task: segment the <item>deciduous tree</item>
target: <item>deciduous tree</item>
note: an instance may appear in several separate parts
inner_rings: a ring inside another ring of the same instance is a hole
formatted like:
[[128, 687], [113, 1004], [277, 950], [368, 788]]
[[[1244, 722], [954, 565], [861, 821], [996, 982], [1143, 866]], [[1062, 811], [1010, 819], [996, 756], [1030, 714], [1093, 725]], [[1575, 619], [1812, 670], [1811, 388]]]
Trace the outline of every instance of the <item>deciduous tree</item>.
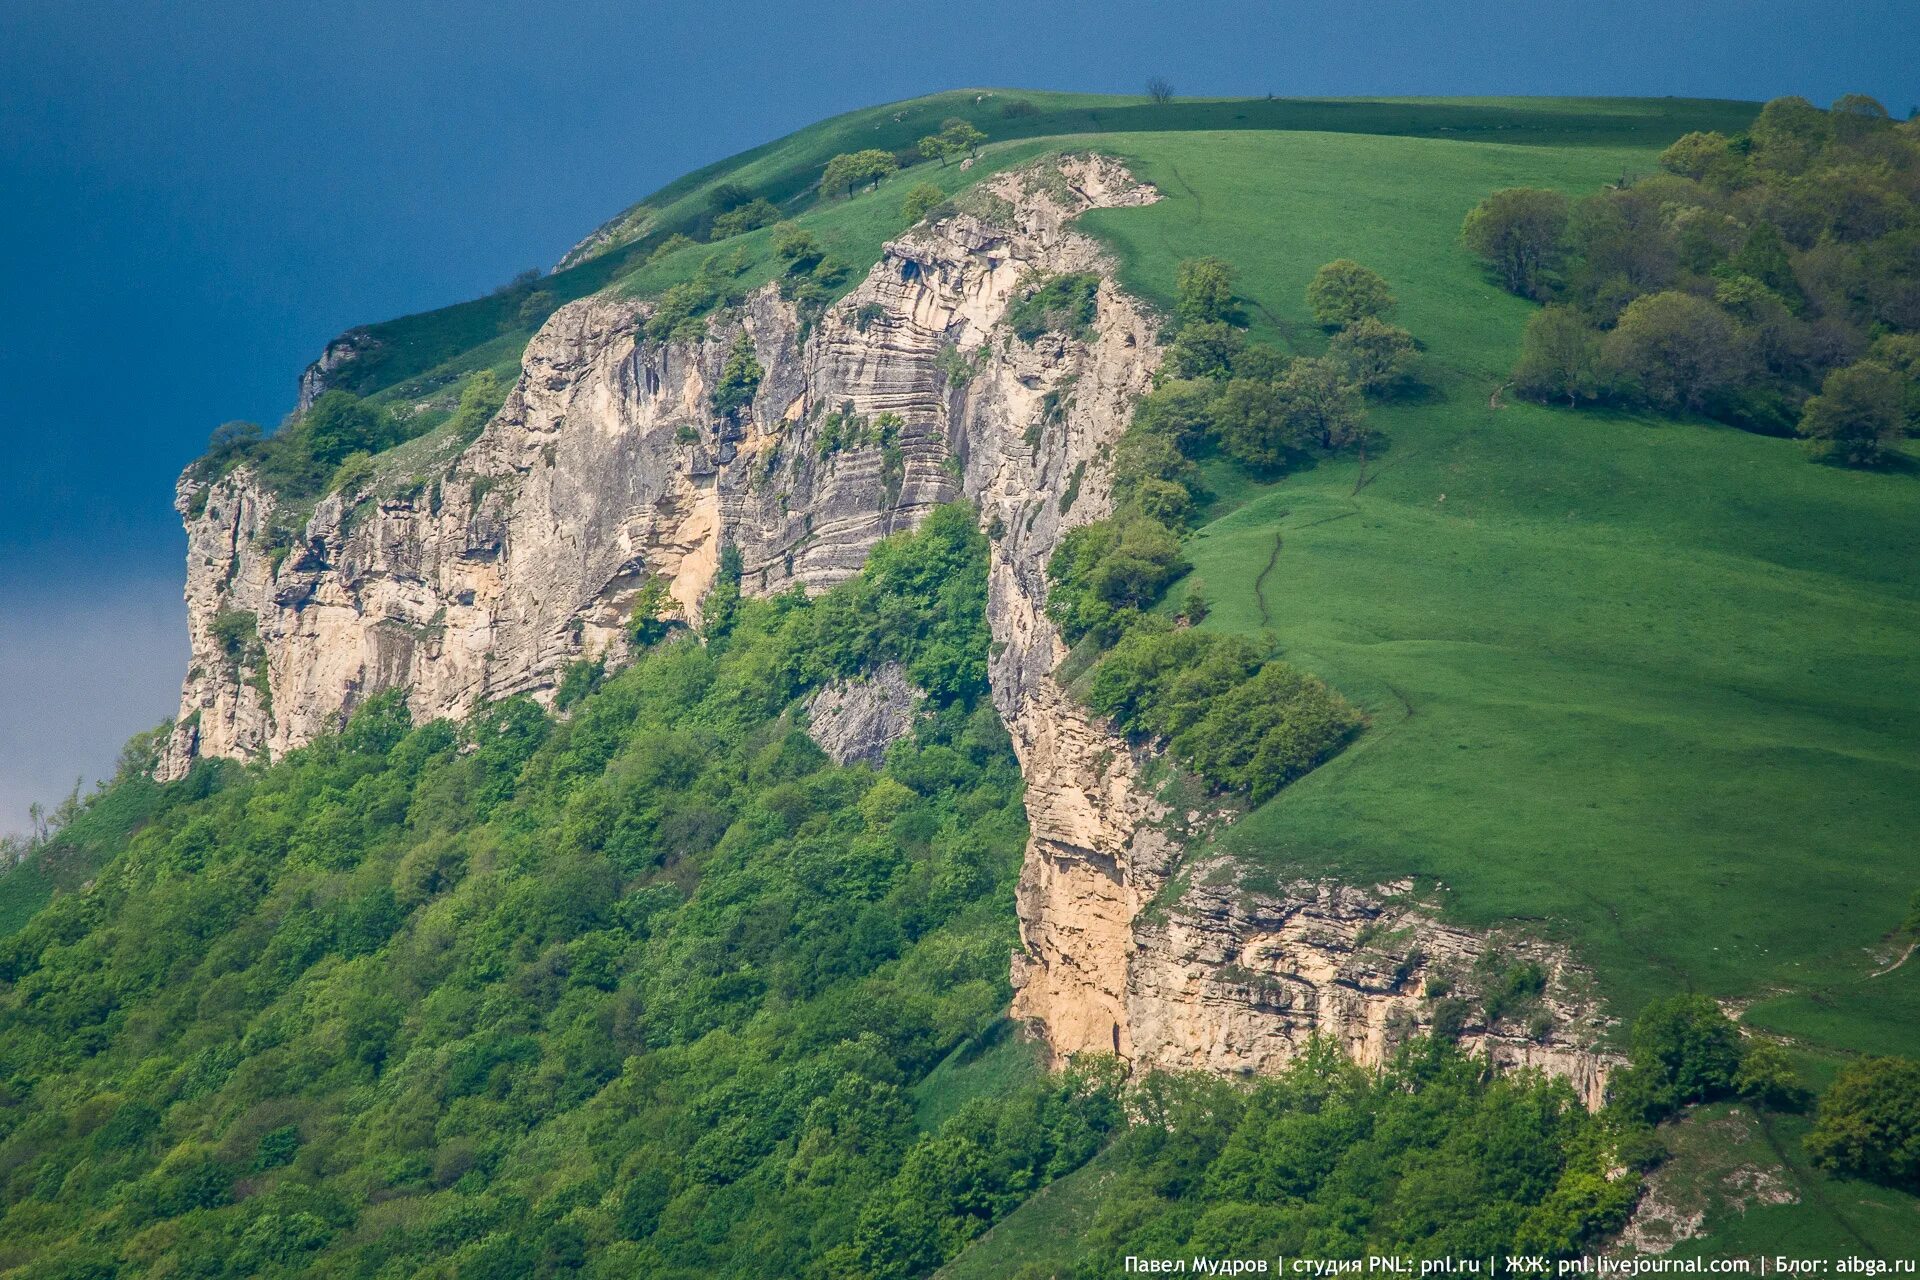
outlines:
[[1467, 216], [1461, 231], [1468, 248], [1492, 267], [1506, 289], [1522, 296], [1537, 296], [1542, 289], [1544, 274], [1557, 262], [1570, 213], [1567, 198], [1557, 191], [1526, 188], [1510, 188], [1497, 191], [1480, 202]]
[[1306, 300], [1317, 322], [1326, 328], [1339, 328], [1367, 318], [1381, 319], [1393, 314], [1396, 304], [1387, 281], [1377, 272], [1349, 259], [1337, 259], [1322, 266], [1316, 273], [1306, 290]]
[[1905, 389], [1901, 378], [1887, 367], [1866, 360], [1832, 371], [1825, 379], [1820, 393], [1806, 403], [1799, 429], [1815, 459], [1859, 466], [1873, 466], [1884, 462], [1905, 428]]

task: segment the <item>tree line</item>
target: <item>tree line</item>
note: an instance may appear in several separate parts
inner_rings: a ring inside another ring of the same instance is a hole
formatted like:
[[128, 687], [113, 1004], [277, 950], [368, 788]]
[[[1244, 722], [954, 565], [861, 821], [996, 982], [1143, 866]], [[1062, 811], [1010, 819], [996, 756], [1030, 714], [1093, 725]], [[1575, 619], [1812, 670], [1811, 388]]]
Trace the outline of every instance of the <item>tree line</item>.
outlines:
[[1573, 201], [1557, 191], [1517, 188], [1494, 192], [1468, 213], [1462, 232], [1465, 243], [1507, 290], [1546, 304], [1529, 322], [1512, 382], [1520, 396], [1572, 406], [1601, 401], [1701, 414], [1767, 435], [1800, 435], [1816, 460], [1867, 467], [1892, 461], [1920, 416], [1920, 122], [1897, 123], [1871, 98], [1849, 94], [1824, 111], [1795, 96], [1770, 101], [1742, 135], [1696, 132], [1679, 139], [1659, 157], [1660, 172]]

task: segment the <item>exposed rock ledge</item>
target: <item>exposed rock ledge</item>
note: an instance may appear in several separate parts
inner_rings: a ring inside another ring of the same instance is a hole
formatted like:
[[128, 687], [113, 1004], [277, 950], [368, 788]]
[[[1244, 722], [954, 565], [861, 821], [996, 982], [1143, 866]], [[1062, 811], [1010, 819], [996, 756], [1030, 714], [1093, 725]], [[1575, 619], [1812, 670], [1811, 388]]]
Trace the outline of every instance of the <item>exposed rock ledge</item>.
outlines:
[[[1316, 1029], [1371, 1060], [1416, 1011], [1410, 975], [1384, 987], [1360, 935], [1382, 918], [1418, 937], [1424, 954], [1466, 964], [1481, 942], [1350, 890], [1307, 889], [1260, 897], [1208, 879], [1172, 905], [1145, 910], [1167, 891], [1186, 832], [1143, 781], [1151, 762], [1065, 694], [1052, 675], [1066, 650], [1043, 610], [1046, 564], [1064, 531], [1111, 511], [1109, 455], [1159, 360], [1155, 319], [1116, 287], [1098, 244], [1069, 225], [1086, 208], [1147, 204], [1158, 196], [1109, 159], [1077, 156], [988, 180], [968, 206], [892, 241], [864, 281], [803, 337], [795, 311], [769, 285], [695, 342], [653, 343], [639, 336], [645, 304], [604, 294], [561, 307], [528, 346], [520, 379], [499, 415], [458, 455], [321, 501], [285, 548], [269, 547], [276, 497], [243, 469], [203, 489], [184, 476], [177, 497], [189, 534], [188, 610], [194, 657], [161, 776], [180, 776], [196, 756], [276, 756], [336, 727], [372, 692], [405, 687], [416, 716], [463, 716], [481, 701], [519, 693], [548, 697], [571, 661], [622, 654], [632, 600], [651, 577], [665, 580], [684, 613], [694, 618], [726, 544], [741, 552], [745, 590], [823, 589], [858, 571], [872, 543], [962, 493], [977, 503], [989, 537], [993, 693], [1023, 765], [1032, 835], [1018, 890], [1022, 948], [1014, 959], [1015, 1007], [1059, 1057], [1093, 1049], [1152, 1064], [1260, 1071], [1281, 1062]], [[1017, 341], [1000, 322], [1020, 281], [1033, 272], [1098, 271], [1098, 318], [1090, 334]], [[1600, 1060], [1558, 1043], [1591, 1023], [1564, 999], [1565, 1030], [1551, 1047], [1469, 1028], [1498, 1058], [1540, 1064], [1597, 1091]], [[742, 332], [766, 372], [751, 407], [716, 419], [707, 392]], [[844, 405], [861, 415], [898, 414], [894, 439], [822, 454], [821, 418]]]
[[888, 662], [861, 679], [833, 682], [807, 701], [807, 733], [836, 764], [864, 763], [880, 766], [890, 745], [911, 731], [926, 695], [909, 681], [900, 663]]

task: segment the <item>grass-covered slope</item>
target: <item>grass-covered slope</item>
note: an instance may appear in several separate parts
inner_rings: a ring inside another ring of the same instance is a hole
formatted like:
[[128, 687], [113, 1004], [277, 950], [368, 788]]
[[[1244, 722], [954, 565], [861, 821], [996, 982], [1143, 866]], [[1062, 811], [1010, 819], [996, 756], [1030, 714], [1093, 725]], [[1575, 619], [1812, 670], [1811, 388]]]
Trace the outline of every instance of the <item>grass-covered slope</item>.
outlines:
[[[1660, 147], [1689, 129], [1738, 130], [1753, 113], [1748, 103], [1670, 99], [1398, 99], [1392, 100], [1196, 99], [1156, 105], [1140, 98], [1014, 90], [960, 90], [845, 113], [684, 176], [609, 221], [550, 275], [477, 300], [366, 326], [375, 346], [331, 375], [331, 385], [364, 396], [380, 395], [396, 404], [433, 399], [479, 368], [510, 376], [524, 343], [552, 309], [639, 270], [658, 243], [676, 232], [704, 239], [712, 215], [711, 196], [725, 183], [769, 199], [789, 217], [811, 209], [824, 165], [836, 154], [871, 148], [899, 153], [911, 163], [916, 142], [952, 117], [967, 119], [997, 144], [1013, 144], [1020, 155], [1037, 150], [1019, 143], [1119, 132], [1307, 130], [1416, 137], [1490, 137], [1540, 147], [1609, 143]], [[827, 244], [861, 270], [877, 256], [880, 243], [903, 227], [897, 216], [854, 221], [825, 218]], [[950, 188], [990, 170], [963, 176], [955, 166], [913, 162], [911, 179]], [[872, 207], [897, 215], [902, 187], [890, 185]], [[994, 167], [1016, 157], [992, 150]]]
[[1916, 562], [1899, 549], [1920, 543], [1920, 481], [1903, 471], [1875, 474], [1808, 465], [1798, 443], [1652, 416], [1491, 404], [1532, 306], [1500, 292], [1456, 242], [1462, 216], [1489, 189], [1524, 184], [1582, 192], [1653, 163], [1653, 152], [1604, 146], [1548, 148], [1325, 135], [1223, 134], [1106, 139], [1168, 195], [1154, 207], [1089, 215], [1121, 252], [1136, 288], [1167, 298], [1179, 259], [1215, 253], [1235, 264], [1256, 332], [1317, 350], [1303, 290], [1319, 263], [1350, 256], [1386, 274], [1402, 300], [1398, 319], [1425, 342], [1429, 394], [1372, 413], [1390, 447], [1367, 462], [1333, 461], [1266, 487], [1219, 469], [1217, 515], [1186, 548], [1214, 608], [1206, 626], [1273, 637], [1283, 655], [1364, 703], [1374, 722], [1354, 748], [1233, 829], [1226, 844], [1278, 869], [1334, 872], [1365, 881], [1414, 873], [1443, 883], [1466, 920], [1534, 919], [1592, 960], [1623, 1012], [1678, 986], [1756, 1002], [1748, 1020], [1842, 1050], [1915, 1052], [1920, 970], [1874, 977], [1873, 945], [1897, 926], [1916, 882], [1911, 839], [1920, 826], [1920, 718], [1910, 692], [1919, 676]]

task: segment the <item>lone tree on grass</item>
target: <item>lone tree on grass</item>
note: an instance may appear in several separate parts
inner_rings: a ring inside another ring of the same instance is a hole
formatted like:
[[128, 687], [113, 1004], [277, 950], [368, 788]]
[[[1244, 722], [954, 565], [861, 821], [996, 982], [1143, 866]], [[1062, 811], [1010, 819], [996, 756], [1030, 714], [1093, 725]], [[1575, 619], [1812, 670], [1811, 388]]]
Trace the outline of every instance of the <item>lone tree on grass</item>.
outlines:
[[1157, 105], [1164, 105], [1170, 102], [1174, 95], [1174, 87], [1166, 78], [1159, 76], [1153, 76], [1146, 82], [1146, 92], [1151, 102]]
[[1396, 304], [1387, 281], [1378, 273], [1352, 260], [1339, 259], [1321, 266], [1306, 290], [1306, 299], [1318, 323], [1327, 328], [1338, 329], [1368, 318], [1383, 319], [1393, 313]]
[[849, 197], [861, 184], [876, 188], [882, 180], [896, 170], [898, 165], [892, 153], [879, 149], [867, 149], [861, 151], [836, 155], [827, 163], [821, 182], [822, 189], [830, 191], [844, 188]]
[[1804, 1143], [1815, 1164], [1836, 1173], [1909, 1189], [1920, 1187], [1920, 1063], [1898, 1057], [1867, 1057], [1844, 1066], [1821, 1101], [1814, 1126]]

